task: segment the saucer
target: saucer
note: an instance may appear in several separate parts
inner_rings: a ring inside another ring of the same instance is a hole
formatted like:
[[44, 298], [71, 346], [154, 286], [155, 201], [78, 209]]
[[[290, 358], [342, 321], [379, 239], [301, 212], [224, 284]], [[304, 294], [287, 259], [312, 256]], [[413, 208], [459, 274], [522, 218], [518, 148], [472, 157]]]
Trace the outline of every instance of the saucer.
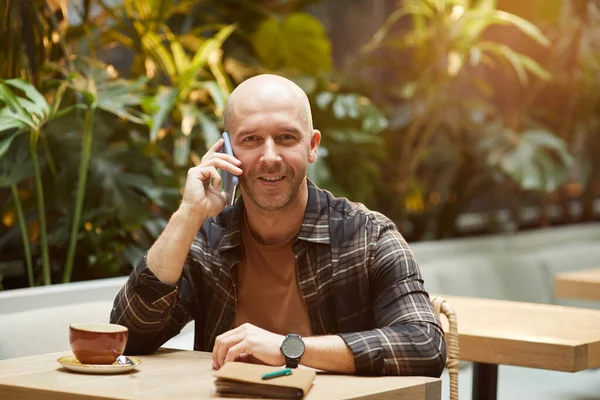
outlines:
[[57, 360], [62, 366], [69, 370], [76, 372], [92, 374], [117, 374], [126, 372], [131, 370], [141, 363], [140, 359], [133, 357], [129, 357], [134, 364], [122, 365], [116, 362], [112, 364], [83, 364], [73, 356], [65, 356], [58, 359]]

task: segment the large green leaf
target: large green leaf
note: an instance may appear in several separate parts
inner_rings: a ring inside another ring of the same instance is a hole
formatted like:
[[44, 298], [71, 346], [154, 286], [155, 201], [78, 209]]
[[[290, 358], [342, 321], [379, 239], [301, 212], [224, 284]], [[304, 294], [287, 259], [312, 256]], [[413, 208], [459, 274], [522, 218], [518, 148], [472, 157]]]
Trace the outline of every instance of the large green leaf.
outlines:
[[[11, 146], [11, 151], [7, 153], [5, 148], [4, 153], [0, 150], [0, 187], [8, 187], [11, 185], [16, 184], [33, 175], [33, 166], [30, 159], [28, 143], [27, 139], [20, 139], [15, 142], [14, 141], [19, 136], [13, 135], [8, 137], [9, 141], [14, 143]], [[0, 138], [0, 149], [3, 145], [3, 141]]]
[[206, 88], [209, 92], [214, 102], [216, 107], [215, 111], [217, 115], [222, 115], [224, 111], [226, 100], [225, 96], [223, 92], [217, 82], [211, 81], [206, 81], [208, 82], [203, 82], [198, 86]]
[[148, 120], [148, 124], [151, 129], [150, 132], [150, 138], [151, 142], [155, 142], [158, 136], [158, 132], [169, 115], [176, 103], [179, 95], [179, 92], [177, 88], [166, 87], [162, 86], [158, 90], [157, 94], [152, 97], [148, 97], [143, 100], [142, 105], [145, 111], [151, 115], [151, 119]]
[[[134, 182], [138, 180], [142, 181], [148, 179], [145, 175], [137, 174], [133, 178], [131, 173], [123, 172], [123, 167], [128, 164], [121, 158], [131, 156], [123, 149], [115, 148], [104, 152], [100, 157], [92, 158], [90, 165], [90, 184], [87, 189], [88, 198], [93, 198], [97, 207], [113, 210], [121, 225], [128, 230], [137, 229], [150, 216], [149, 201], [145, 195]], [[128, 163], [133, 163], [135, 159], [131, 159]]]
[[494, 54], [502, 60], [506, 61], [510, 64], [517, 74], [518, 78], [522, 84], [527, 84], [528, 80], [527, 71], [528, 71], [537, 77], [543, 80], [551, 80], [551, 74], [532, 59], [520, 53], [516, 52], [506, 45], [492, 42], [484, 41], [486, 42], [481, 42], [476, 46], [480, 49]]
[[8, 85], [23, 91], [28, 101], [31, 106], [28, 110], [29, 112], [34, 113], [44, 120], [48, 118], [50, 112], [50, 108], [46, 100], [40, 92], [31, 84], [20, 79], [11, 79], [3, 81]]
[[544, 46], [549, 46], [550, 42], [548, 38], [544, 35], [538, 27], [532, 23], [524, 19], [513, 14], [498, 10], [494, 14], [494, 18], [495, 22], [507, 24], [511, 24], [515, 26], [524, 33], [539, 43]]
[[4, 136], [0, 136], [0, 160], [5, 155], [9, 148], [12, 141], [18, 136], [15, 134], [9, 135], [5, 134]]
[[22, 108], [18, 101], [18, 98], [7, 85], [4, 81], [0, 81], [0, 101], [4, 102], [4, 107], [9, 107], [11, 111], [18, 114], [22, 117], [26, 117], [26, 113]]
[[171, 49], [173, 56], [174, 61], [177, 71], [180, 76], [185, 73], [185, 71], [189, 68], [190, 62], [189, 58], [188, 58], [182, 45], [175, 37], [171, 37], [170, 42]]
[[331, 50], [331, 44], [321, 23], [314, 17], [308, 14], [296, 12], [289, 15], [281, 21], [274, 17], [269, 17], [262, 22], [252, 37], [252, 43], [257, 54], [261, 61], [270, 69], [285, 68], [296, 68], [303, 72], [315, 74], [324, 71], [329, 71], [332, 65]]
[[488, 150], [488, 163], [492, 166], [497, 166], [524, 189], [549, 192], [554, 190], [562, 184], [566, 178], [566, 173], [573, 160], [569, 153], [565, 142], [548, 131], [537, 129], [528, 130], [519, 134], [510, 130], [496, 127], [487, 131], [491, 134], [486, 140], [482, 141], [482, 146]]
[[226, 39], [235, 31], [236, 27], [235, 25], [230, 25], [223, 28], [213, 37], [205, 41], [194, 55], [186, 71], [180, 76], [179, 83], [179, 87], [182, 91], [189, 87], [200, 70], [202, 68], [206, 65], [210, 56], [221, 48]]
[[3, 107], [5, 108], [0, 109], [0, 133], [9, 130], [16, 129], [20, 129], [30, 126], [21, 119], [17, 114], [8, 107]]
[[[4, 104], [0, 110], [3, 125], [13, 128], [21, 124], [30, 128], [31, 129], [38, 129], [43, 123], [43, 115], [37, 115], [27, 109], [33, 107], [35, 110], [35, 104], [30, 100], [25, 99], [15, 95], [9, 87], [9, 83], [6, 81], [0, 81], [0, 102]], [[14, 121], [11, 124], [10, 120]]]
[[97, 84], [98, 108], [129, 121], [140, 124], [146, 123], [148, 117], [134, 107], [139, 106], [144, 95], [146, 78], [141, 76], [138, 80], [132, 82], [124, 79], [119, 79], [112, 81]]
[[199, 110], [197, 110], [197, 116], [201, 129], [204, 139], [205, 145], [207, 150], [215, 143], [221, 138], [221, 134], [216, 123], [208, 116]]
[[137, 109], [145, 95], [146, 77], [140, 77], [135, 81], [130, 81], [119, 77], [114, 67], [86, 57], [78, 57], [73, 63], [79, 72], [72, 74], [68, 77], [71, 88], [83, 94], [88, 101], [91, 107], [98, 108], [132, 122], [142, 124], [150, 118]]
[[172, 55], [163, 44], [159, 36], [150, 31], [146, 31], [137, 21], [134, 25], [140, 36], [145, 52], [152, 55], [154, 59], [162, 69], [165, 75], [173, 82], [178, 75], [174, 60]]
[[164, 188], [157, 185], [155, 183], [149, 176], [131, 173], [122, 173], [117, 176], [117, 183], [123, 187], [128, 187], [133, 189], [137, 189], [146, 195], [151, 200], [158, 205], [162, 207], [167, 207], [170, 205], [165, 201], [164, 192]]
[[517, 54], [518, 58], [524, 67], [531, 73], [537, 77], [542, 80], [548, 81], [552, 80], [552, 76], [550, 72], [544, 68], [531, 58], [523, 54]]
[[353, 93], [342, 93], [336, 94], [326, 91], [316, 93], [315, 101], [318, 107], [323, 110], [330, 109], [336, 119], [341, 120], [351, 120], [360, 121], [360, 126], [364, 133], [373, 134], [377, 134], [386, 129], [388, 125], [388, 121], [378, 107], [368, 98], [359, 94]]

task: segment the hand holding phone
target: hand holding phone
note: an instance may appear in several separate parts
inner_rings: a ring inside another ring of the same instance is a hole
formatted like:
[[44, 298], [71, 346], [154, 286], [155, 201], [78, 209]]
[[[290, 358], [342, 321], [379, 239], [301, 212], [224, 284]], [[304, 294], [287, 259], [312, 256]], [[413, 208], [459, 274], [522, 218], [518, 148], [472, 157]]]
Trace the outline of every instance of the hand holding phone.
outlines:
[[[225, 194], [226, 200], [227, 205], [233, 205], [235, 201], [237, 188], [239, 181], [238, 176], [234, 175], [229, 172], [225, 170], [221, 170], [221, 174], [223, 190]], [[222, 136], [224, 143], [222, 148], [221, 153], [227, 154], [231, 156], [234, 156], [231, 143], [230, 138], [227, 132], [223, 132]]]

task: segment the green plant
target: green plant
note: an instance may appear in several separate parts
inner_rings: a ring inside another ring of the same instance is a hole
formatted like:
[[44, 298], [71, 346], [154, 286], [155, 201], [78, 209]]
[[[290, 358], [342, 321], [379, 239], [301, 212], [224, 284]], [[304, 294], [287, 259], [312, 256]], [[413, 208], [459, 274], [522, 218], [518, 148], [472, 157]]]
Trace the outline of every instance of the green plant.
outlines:
[[[185, 166], [189, 161], [192, 137], [192, 132], [200, 130], [207, 147], [217, 140], [221, 136], [212, 115], [222, 116], [226, 99], [233, 88], [229, 78], [223, 71], [221, 47], [225, 41], [236, 29], [235, 25], [223, 26], [216, 24], [195, 28], [192, 32], [179, 35], [173, 33], [169, 25], [170, 19], [189, 11], [195, 2], [185, 2], [179, 3], [125, 0], [122, 5], [112, 8], [104, 5], [104, 10], [115, 18], [117, 23], [105, 32], [105, 37], [137, 52], [135, 65], [144, 65], [145, 72], [159, 84], [155, 95], [143, 101], [144, 110], [153, 116], [148, 121], [150, 129], [150, 138], [153, 143], [170, 131], [175, 136], [173, 153], [175, 166]], [[215, 35], [205, 39], [201, 38], [203, 33], [217, 28]], [[161, 129], [165, 129], [160, 135]]]
[[[543, 80], [551, 79], [549, 73], [531, 58], [512, 49], [503, 43], [489, 40], [485, 34], [489, 27], [511, 25], [540, 45], [547, 46], [550, 42], [535, 25], [517, 16], [497, 9], [494, 0], [482, 0], [472, 3], [461, 0], [432, 0], [420, 1], [406, 0], [387, 20], [362, 51], [372, 57], [375, 50], [384, 51], [386, 55], [399, 52], [411, 58], [414, 64], [399, 74], [402, 84], [382, 90], [388, 102], [388, 112], [396, 114], [395, 122], [390, 124], [391, 142], [401, 150], [395, 167], [394, 198], [405, 199], [411, 184], [429, 151], [442, 134], [456, 138], [465, 132], [481, 129], [483, 121], [477, 122], [479, 115], [487, 113], [492, 107], [490, 100], [493, 90], [484, 78], [486, 73], [500, 63], [513, 70], [519, 82], [523, 85], [530, 83], [530, 75]], [[392, 29], [394, 25], [406, 17], [410, 18], [411, 28], [402, 30]], [[397, 214], [401, 220], [404, 214]]]
[[134, 82], [119, 78], [117, 72], [113, 67], [91, 59], [83, 58], [76, 58], [72, 64], [74, 69], [62, 71], [66, 78], [67, 85], [85, 99], [86, 105], [82, 136], [81, 157], [79, 167], [75, 209], [72, 221], [70, 238], [66, 262], [63, 273], [63, 282], [69, 282], [71, 277], [82, 213], [87, 181], [92, 144], [94, 135], [93, 131], [94, 119], [98, 109], [115, 115], [124, 120], [140, 124], [145, 123], [148, 117], [135, 109], [141, 102], [145, 89], [145, 81], [143, 77]]
[[486, 128], [488, 132], [480, 143], [482, 149], [487, 155], [488, 164], [499, 169], [508, 175], [524, 189], [551, 193], [563, 184], [566, 179], [568, 169], [573, 160], [568, 151], [566, 143], [549, 132], [541, 129], [533, 129], [518, 133], [497, 124], [491, 124]]
[[27, 141], [14, 137], [10, 140], [13, 141], [11, 151], [3, 154], [0, 158], [0, 187], [10, 187], [14, 202], [16, 215], [20, 229], [25, 258], [27, 278], [29, 286], [34, 286], [35, 279], [32, 261], [32, 254], [29, 240], [26, 217], [18, 189], [18, 184], [33, 175], [33, 166], [28, 158]]
[[0, 0], [0, 8], [3, 18], [0, 28], [0, 35], [3, 39], [0, 43], [0, 78], [10, 78], [19, 77], [26, 78], [37, 88], [41, 87], [43, 74], [42, 69], [45, 61], [53, 59], [67, 48], [63, 34], [64, 23], [56, 17], [62, 10], [67, 10], [68, 0], [23, 0], [19, 1], [9, 0]]
[[[50, 263], [48, 249], [43, 183], [41, 177], [41, 169], [38, 156], [38, 146], [44, 125], [50, 121], [65, 114], [71, 109], [59, 110], [60, 101], [65, 87], [60, 88], [56, 93], [51, 106], [33, 85], [19, 79], [11, 79], [0, 82], [0, 101], [2, 105], [0, 112], [0, 131], [4, 137], [0, 139], [0, 158], [6, 153], [12, 141], [20, 134], [28, 132], [29, 136], [30, 155], [32, 159], [35, 183], [35, 188], [40, 226], [41, 247], [43, 267], [43, 282], [48, 286], [51, 282]], [[23, 96], [19, 96], [14, 93], [15, 89], [23, 93]]]
[[322, 154], [316, 165], [310, 170], [311, 176], [318, 184], [333, 191], [337, 194], [347, 196], [355, 201], [375, 204], [377, 191], [382, 174], [379, 167], [380, 163], [388, 157], [381, 134], [389, 124], [378, 106], [367, 97], [361, 94], [349, 91], [350, 88], [341, 88], [333, 93], [326, 83], [322, 83], [311, 94], [311, 101], [313, 105], [313, 117], [315, 125], [322, 132]]
[[262, 20], [251, 37], [253, 47], [257, 57], [265, 67], [271, 70], [288, 71], [292, 72], [297, 71], [301, 73], [316, 75], [323, 72], [328, 72], [332, 69], [331, 44], [326, 35], [324, 26], [314, 17], [304, 12], [293, 12], [283, 16], [270, 16]]

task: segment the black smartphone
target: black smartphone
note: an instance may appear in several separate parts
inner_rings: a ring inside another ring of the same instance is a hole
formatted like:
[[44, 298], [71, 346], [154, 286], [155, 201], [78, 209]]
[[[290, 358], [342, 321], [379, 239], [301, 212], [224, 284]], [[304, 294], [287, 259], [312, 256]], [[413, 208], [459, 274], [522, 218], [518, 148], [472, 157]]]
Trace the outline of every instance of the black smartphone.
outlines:
[[[225, 170], [221, 170], [221, 174], [223, 190], [225, 194], [226, 198], [227, 205], [233, 205], [235, 201], [236, 196], [236, 192], [239, 181], [238, 176], [232, 174]], [[221, 150], [222, 153], [234, 156], [231, 143], [230, 138], [227, 132], [223, 132], [222, 137], [224, 141], [224, 144]]]

